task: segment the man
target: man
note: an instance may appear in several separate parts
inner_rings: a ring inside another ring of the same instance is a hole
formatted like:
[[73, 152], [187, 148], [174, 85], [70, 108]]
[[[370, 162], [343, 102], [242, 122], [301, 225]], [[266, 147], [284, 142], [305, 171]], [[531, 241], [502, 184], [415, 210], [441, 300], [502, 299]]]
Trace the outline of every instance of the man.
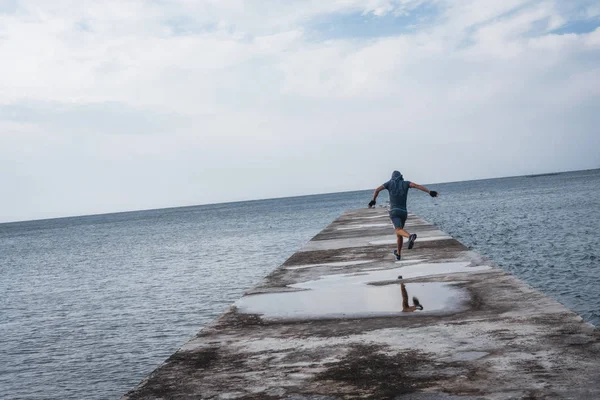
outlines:
[[417, 236], [416, 234], [409, 234], [404, 228], [407, 217], [407, 197], [409, 188], [415, 188], [427, 193], [432, 197], [438, 197], [437, 191], [430, 191], [425, 187], [409, 181], [404, 180], [402, 174], [398, 171], [394, 171], [391, 180], [378, 187], [375, 191], [372, 199], [368, 206], [371, 208], [376, 205], [376, 199], [379, 193], [385, 189], [389, 191], [390, 205], [390, 209], [389, 214], [395, 229], [397, 238], [397, 250], [393, 250], [397, 261], [401, 260], [401, 253], [403, 242], [403, 238], [408, 238], [408, 248], [412, 249]]

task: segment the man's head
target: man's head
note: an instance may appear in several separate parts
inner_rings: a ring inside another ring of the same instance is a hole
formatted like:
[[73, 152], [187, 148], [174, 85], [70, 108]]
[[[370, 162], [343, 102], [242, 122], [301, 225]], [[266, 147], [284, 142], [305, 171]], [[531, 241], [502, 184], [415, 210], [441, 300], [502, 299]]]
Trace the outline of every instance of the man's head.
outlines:
[[397, 171], [393, 171], [392, 176], [392, 180], [399, 180], [397, 179], [403, 180], [403, 177], [401, 173], [400, 172], [396, 170]]

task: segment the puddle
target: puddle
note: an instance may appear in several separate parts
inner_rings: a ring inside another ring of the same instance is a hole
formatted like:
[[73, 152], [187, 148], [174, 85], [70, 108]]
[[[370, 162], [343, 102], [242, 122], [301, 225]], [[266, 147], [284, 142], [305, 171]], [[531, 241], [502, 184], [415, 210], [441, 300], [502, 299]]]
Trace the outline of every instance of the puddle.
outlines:
[[358, 274], [342, 274], [328, 275], [316, 280], [290, 285], [290, 287], [305, 290], [294, 292], [247, 295], [238, 300], [235, 305], [241, 313], [260, 314], [264, 318], [273, 320], [294, 319], [349, 318], [401, 315], [405, 316], [424, 313], [440, 313], [460, 311], [466, 307], [465, 302], [469, 297], [466, 292], [450, 283], [437, 282], [419, 283], [409, 283], [405, 285], [409, 298], [418, 297], [425, 310], [414, 313], [402, 313], [402, 295], [399, 283], [376, 286], [368, 283], [397, 280], [397, 276], [402, 274], [405, 279], [415, 277], [447, 273], [471, 271], [489, 269], [489, 266], [467, 267], [469, 262], [451, 262], [453, 263], [423, 264], [385, 270], [368, 271]]
[[235, 305], [240, 313], [259, 314], [268, 320], [302, 319], [345, 318], [373, 317], [377, 316], [410, 315], [426, 313], [454, 312], [462, 309], [468, 296], [464, 291], [446, 283], [433, 282], [425, 283], [405, 284], [410, 299], [414, 296], [418, 297], [425, 310], [412, 313], [402, 313], [402, 298], [400, 284], [394, 284], [382, 286], [364, 285], [342, 285], [326, 288], [296, 292], [248, 295], [237, 301]]
[[300, 265], [296, 266], [284, 267], [284, 269], [289, 270], [295, 270], [315, 267], [319, 266], [320, 267], [341, 267], [348, 266], [365, 264], [370, 263], [377, 260], [363, 260], [361, 261], [357, 261], [335, 262], [330, 263], [310, 264]]

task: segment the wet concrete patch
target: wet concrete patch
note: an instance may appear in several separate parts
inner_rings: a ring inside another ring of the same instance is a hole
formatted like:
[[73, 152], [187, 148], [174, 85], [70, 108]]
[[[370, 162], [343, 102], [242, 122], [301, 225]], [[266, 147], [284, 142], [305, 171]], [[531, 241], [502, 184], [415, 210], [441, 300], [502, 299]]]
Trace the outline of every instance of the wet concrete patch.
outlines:
[[417, 263], [408, 265], [390, 270], [403, 276], [404, 279], [428, 276], [453, 274], [462, 273], [471, 273], [490, 270], [492, 267], [485, 265], [475, 266], [471, 266], [469, 262], [443, 262], [439, 263]]
[[466, 351], [462, 352], [458, 352], [450, 358], [454, 361], [471, 361], [479, 359], [488, 355], [489, 354], [488, 352], [476, 351]]
[[366, 228], [383, 227], [392, 227], [392, 223], [378, 223], [374, 224], [360, 224], [344, 226], [336, 228], [335, 229], [339, 231], [348, 230], [362, 229]]
[[[383, 233], [368, 235], [361, 234], [351, 231], [355, 233], [351, 237], [347, 235], [342, 239], [327, 239], [317, 236], [314, 240], [310, 242], [297, 252], [330, 250], [369, 246], [395, 245], [397, 240], [396, 234]], [[419, 235], [415, 245], [416, 246], [424, 242], [454, 240], [452, 237], [447, 235], [440, 231], [435, 230]]]
[[352, 218], [349, 219], [353, 221], [356, 220], [367, 220], [385, 218], [389, 218], [389, 216], [387, 212], [384, 214], [375, 215], [367, 216], [360, 216]]
[[293, 266], [283, 267], [287, 270], [295, 270], [308, 268], [319, 267], [344, 267], [349, 266], [367, 264], [373, 262], [377, 260], [355, 260], [353, 261], [336, 262], [324, 263], [320, 263], [300, 265], [295, 265]]
[[[416, 240], [415, 245], [418, 243], [425, 242], [440, 240], [448, 240], [453, 238], [447, 235], [436, 235], [434, 236], [418, 237], [417, 242]], [[371, 245], [396, 245], [397, 241], [396, 237], [390, 237], [392, 238], [385, 239], [373, 240], [368, 243]]]
[[424, 393], [414, 393], [403, 395], [398, 396], [393, 399], [396, 400], [484, 400], [484, 397], [475, 396], [463, 396], [451, 395], [440, 392], [434, 393], [422, 392]]
[[399, 261], [395, 261], [396, 266], [397, 265], [401, 265], [417, 263], [417, 264], [420, 263], [427, 261], [426, 259], [418, 258], [412, 259], [407, 257], [403, 257], [403, 259]]
[[374, 259], [380, 261], [392, 254], [390, 250], [382, 247], [363, 246], [363, 247], [333, 249], [329, 250], [295, 252], [290, 258], [284, 262], [283, 267], [312, 264], [320, 264], [344, 261], [355, 261], [370, 260]]
[[[395, 238], [395, 232], [392, 224], [390, 222], [386, 223], [375, 223], [363, 224], [351, 223], [325, 229], [315, 236], [312, 240], [314, 242], [338, 240], [358, 239], [365, 237]], [[406, 223], [405, 228], [409, 233], [416, 233], [419, 237], [434, 236], [442, 236], [447, 235], [427, 224]], [[322, 242], [320, 245], [324, 245]]]

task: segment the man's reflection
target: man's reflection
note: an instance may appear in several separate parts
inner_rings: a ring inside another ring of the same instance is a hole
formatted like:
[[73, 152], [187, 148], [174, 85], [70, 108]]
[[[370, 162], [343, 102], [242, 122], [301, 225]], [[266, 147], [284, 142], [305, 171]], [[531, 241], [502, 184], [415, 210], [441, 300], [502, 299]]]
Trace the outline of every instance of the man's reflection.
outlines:
[[408, 295], [404, 283], [401, 283], [401, 290], [403, 302], [402, 303], [402, 311], [405, 312], [413, 312], [417, 310], [423, 310], [423, 306], [422, 306], [417, 298], [413, 296], [412, 300], [414, 305], [413, 306], [409, 306]]

